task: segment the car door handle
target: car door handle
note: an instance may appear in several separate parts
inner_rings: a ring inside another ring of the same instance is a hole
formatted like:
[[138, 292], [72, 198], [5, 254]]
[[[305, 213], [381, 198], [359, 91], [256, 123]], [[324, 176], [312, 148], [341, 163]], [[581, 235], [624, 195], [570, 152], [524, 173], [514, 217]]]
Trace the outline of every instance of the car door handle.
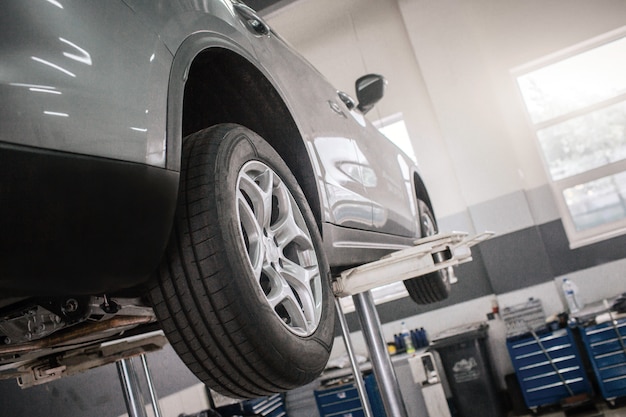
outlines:
[[248, 30], [256, 36], [269, 36], [271, 32], [269, 25], [250, 7], [242, 3], [234, 2], [233, 7]]
[[338, 96], [346, 106], [349, 110], [353, 110], [357, 105], [357, 104], [353, 98], [348, 94], [342, 91], [338, 91], [337, 94]]
[[332, 111], [336, 113], [336, 114], [345, 118], [347, 118], [347, 117], [341, 108], [336, 102], [332, 100], [328, 100], [328, 103]]

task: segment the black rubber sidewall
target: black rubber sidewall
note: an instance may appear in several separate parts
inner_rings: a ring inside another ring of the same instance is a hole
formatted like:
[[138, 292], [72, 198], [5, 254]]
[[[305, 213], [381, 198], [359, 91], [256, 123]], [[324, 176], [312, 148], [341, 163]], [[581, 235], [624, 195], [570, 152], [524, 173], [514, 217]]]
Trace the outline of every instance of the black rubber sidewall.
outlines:
[[[334, 306], [329, 286], [330, 282], [329, 269], [322, 251], [322, 245], [317, 226], [307, 202], [295, 178], [278, 154], [262, 138], [245, 128], [234, 127], [223, 139], [219, 149], [215, 174], [218, 217], [217, 221], [222, 232], [222, 238], [235, 285], [229, 286], [226, 290], [232, 300], [242, 300], [236, 308], [242, 313], [240, 320], [247, 324], [244, 330], [246, 337], [257, 349], [256, 354], [264, 358], [270, 368], [276, 370], [286, 378], [295, 378], [294, 384], [307, 383], [311, 375], [320, 373], [327, 363], [334, 335]], [[272, 168], [281, 178], [290, 191], [302, 213], [314, 245], [320, 270], [327, 282], [322, 285], [322, 313], [318, 327], [312, 335], [305, 337], [298, 336], [287, 329], [268, 303], [260, 287], [256, 282], [247, 257], [247, 252], [239, 232], [239, 221], [235, 215], [237, 211], [235, 194], [240, 170], [248, 161], [260, 161]]]
[[[447, 298], [449, 294], [449, 284], [444, 283], [443, 271], [436, 271], [425, 275], [403, 281], [411, 299], [418, 304], [429, 304], [441, 301]], [[426, 210], [433, 221], [436, 233], [438, 231], [438, 227], [431, 210], [425, 202], [418, 199], [418, 208], [420, 215], [420, 231], [422, 237], [426, 237], [428, 231], [424, 229], [421, 219]]]

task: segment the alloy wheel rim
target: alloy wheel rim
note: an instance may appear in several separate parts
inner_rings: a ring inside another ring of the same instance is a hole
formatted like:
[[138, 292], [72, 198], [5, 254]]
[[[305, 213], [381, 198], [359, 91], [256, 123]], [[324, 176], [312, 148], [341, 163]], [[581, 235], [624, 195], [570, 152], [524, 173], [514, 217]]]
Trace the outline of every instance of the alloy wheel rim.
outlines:
[[237, 180], [236, 204], [240, 235], [247, 251], [247, 258], [253, 273], [254, 280], [263, 293], [265, 299], [281, 322], [291, 332], [299, 336], [308, 336], [315, 332], [321, 320], [322, 306], [322, 278], [313, 242], [302, 213], [289, 189], [276, 172], [263, 162], [251, 160], [240, 169]]

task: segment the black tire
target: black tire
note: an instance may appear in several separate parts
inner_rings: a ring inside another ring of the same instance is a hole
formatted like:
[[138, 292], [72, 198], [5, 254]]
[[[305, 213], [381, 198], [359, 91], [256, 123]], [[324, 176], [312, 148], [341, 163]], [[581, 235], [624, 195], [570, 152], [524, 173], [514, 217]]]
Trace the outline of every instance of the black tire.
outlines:
[[322, 372], [328, 360], [334, 337], [334, 305], [330, 285], [329, 267], [322, 252], [321, 240], [314, 217], [296, 180], [283, 161], [267, 142], [251, 131], [238, 125], [229, 124], [216, 126], [191, 135], [184, 140], [179, 199], [175, 223], [167, 252], [158, 272], [158, 281], [150, 293], [156, 314], [168, 339], [178, 354], [195, 375], [211, 388], [229, 397], [252, 398], [292, 389], [312, 381]]
[[[444, 300], [448, 297], [450, 290], [450, 275], [454, 273], [449, 269], [443, 269], [429, 274], [404, 281], [404, 284], [412, 300], [419, 304], [428, 304]], [[421, 237], [431, 236], [438, 233], [438, 227], [434, 216], [429, 206], [419, 198], [417, 202], [420, 219]], [[440, 261], [448, 258], [450, 254], [444, 253], [433, 254], [435, 261]]]

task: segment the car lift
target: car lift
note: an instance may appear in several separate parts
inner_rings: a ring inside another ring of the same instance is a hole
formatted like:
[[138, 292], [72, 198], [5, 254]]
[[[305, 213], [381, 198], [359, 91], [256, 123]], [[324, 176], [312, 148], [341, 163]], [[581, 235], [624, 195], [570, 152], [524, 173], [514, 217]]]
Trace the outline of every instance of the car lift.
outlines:
[[347, 353], [350, 360], [356, 385], [366, 417], [373, 417], [362, 377], [351, 342], [350, 333], [340, 300], [343, 297], [352, 296], [355, 308], [370, 355], [372, 366], [387, 416], [400, 417], [408, 417], [406, 409], [383, 335], [381, 325], [370, 290], [388, 284], [422, 276], [432, 272], [454, 266], [471, 260], [471, 247], [492, 237], [493, 233], [486, 232], [469, 239], [466, 233], [460, 232], [444, 233], [417, 240], [415, 246], [395, 252], [377, 261], [342, 272], [333, 283], [335, 301]]
[[[145, 401], [145, 393], [140, 380], [132, 357], [128, 357], [120, 360], [116, 362], [118, 374], [123, 391], [127, 410], [128, 412], [128, 417], [148, 417]], [[148, 391], [154, 417], [161, 417], [162, 415], [146, 357], [146, 353], [142, 353], [139, 357], [141, 361], [141, 368]]]
[[[454, 266], [471, 260], [471, 247], [489, 238], [494, 234], [486, 232], [470, 239], [464, 232], [443, 233], [417, 240], [414, 246], [390, 254], [377, 261], [344, 271], [333, 280], [333, 290], [344, 342], [350, 360], [355, 381], [366, 417], [373, 417], [364, 384], [352, 345], [349, 328], [341, 305], [340, 298], [352, 296], [361, 327], [370, 353], [370, 358], [385, 410], [388, 416], [399, 417], [408, 417], [405, 404], [401, 396], [400, 389], [383, 337], [381, 325], [370, 290], [388, 284], [422, 276], [432, 272]], [[145, 405], [145, 393], [132, 358], [126, 358], [116, 362], [120, 380], [123, 390], [129, 417], [148, 417]], [[145, 355], [140, 354], [143, 381], [147, 386], [154, 417], [162, 417]]]

